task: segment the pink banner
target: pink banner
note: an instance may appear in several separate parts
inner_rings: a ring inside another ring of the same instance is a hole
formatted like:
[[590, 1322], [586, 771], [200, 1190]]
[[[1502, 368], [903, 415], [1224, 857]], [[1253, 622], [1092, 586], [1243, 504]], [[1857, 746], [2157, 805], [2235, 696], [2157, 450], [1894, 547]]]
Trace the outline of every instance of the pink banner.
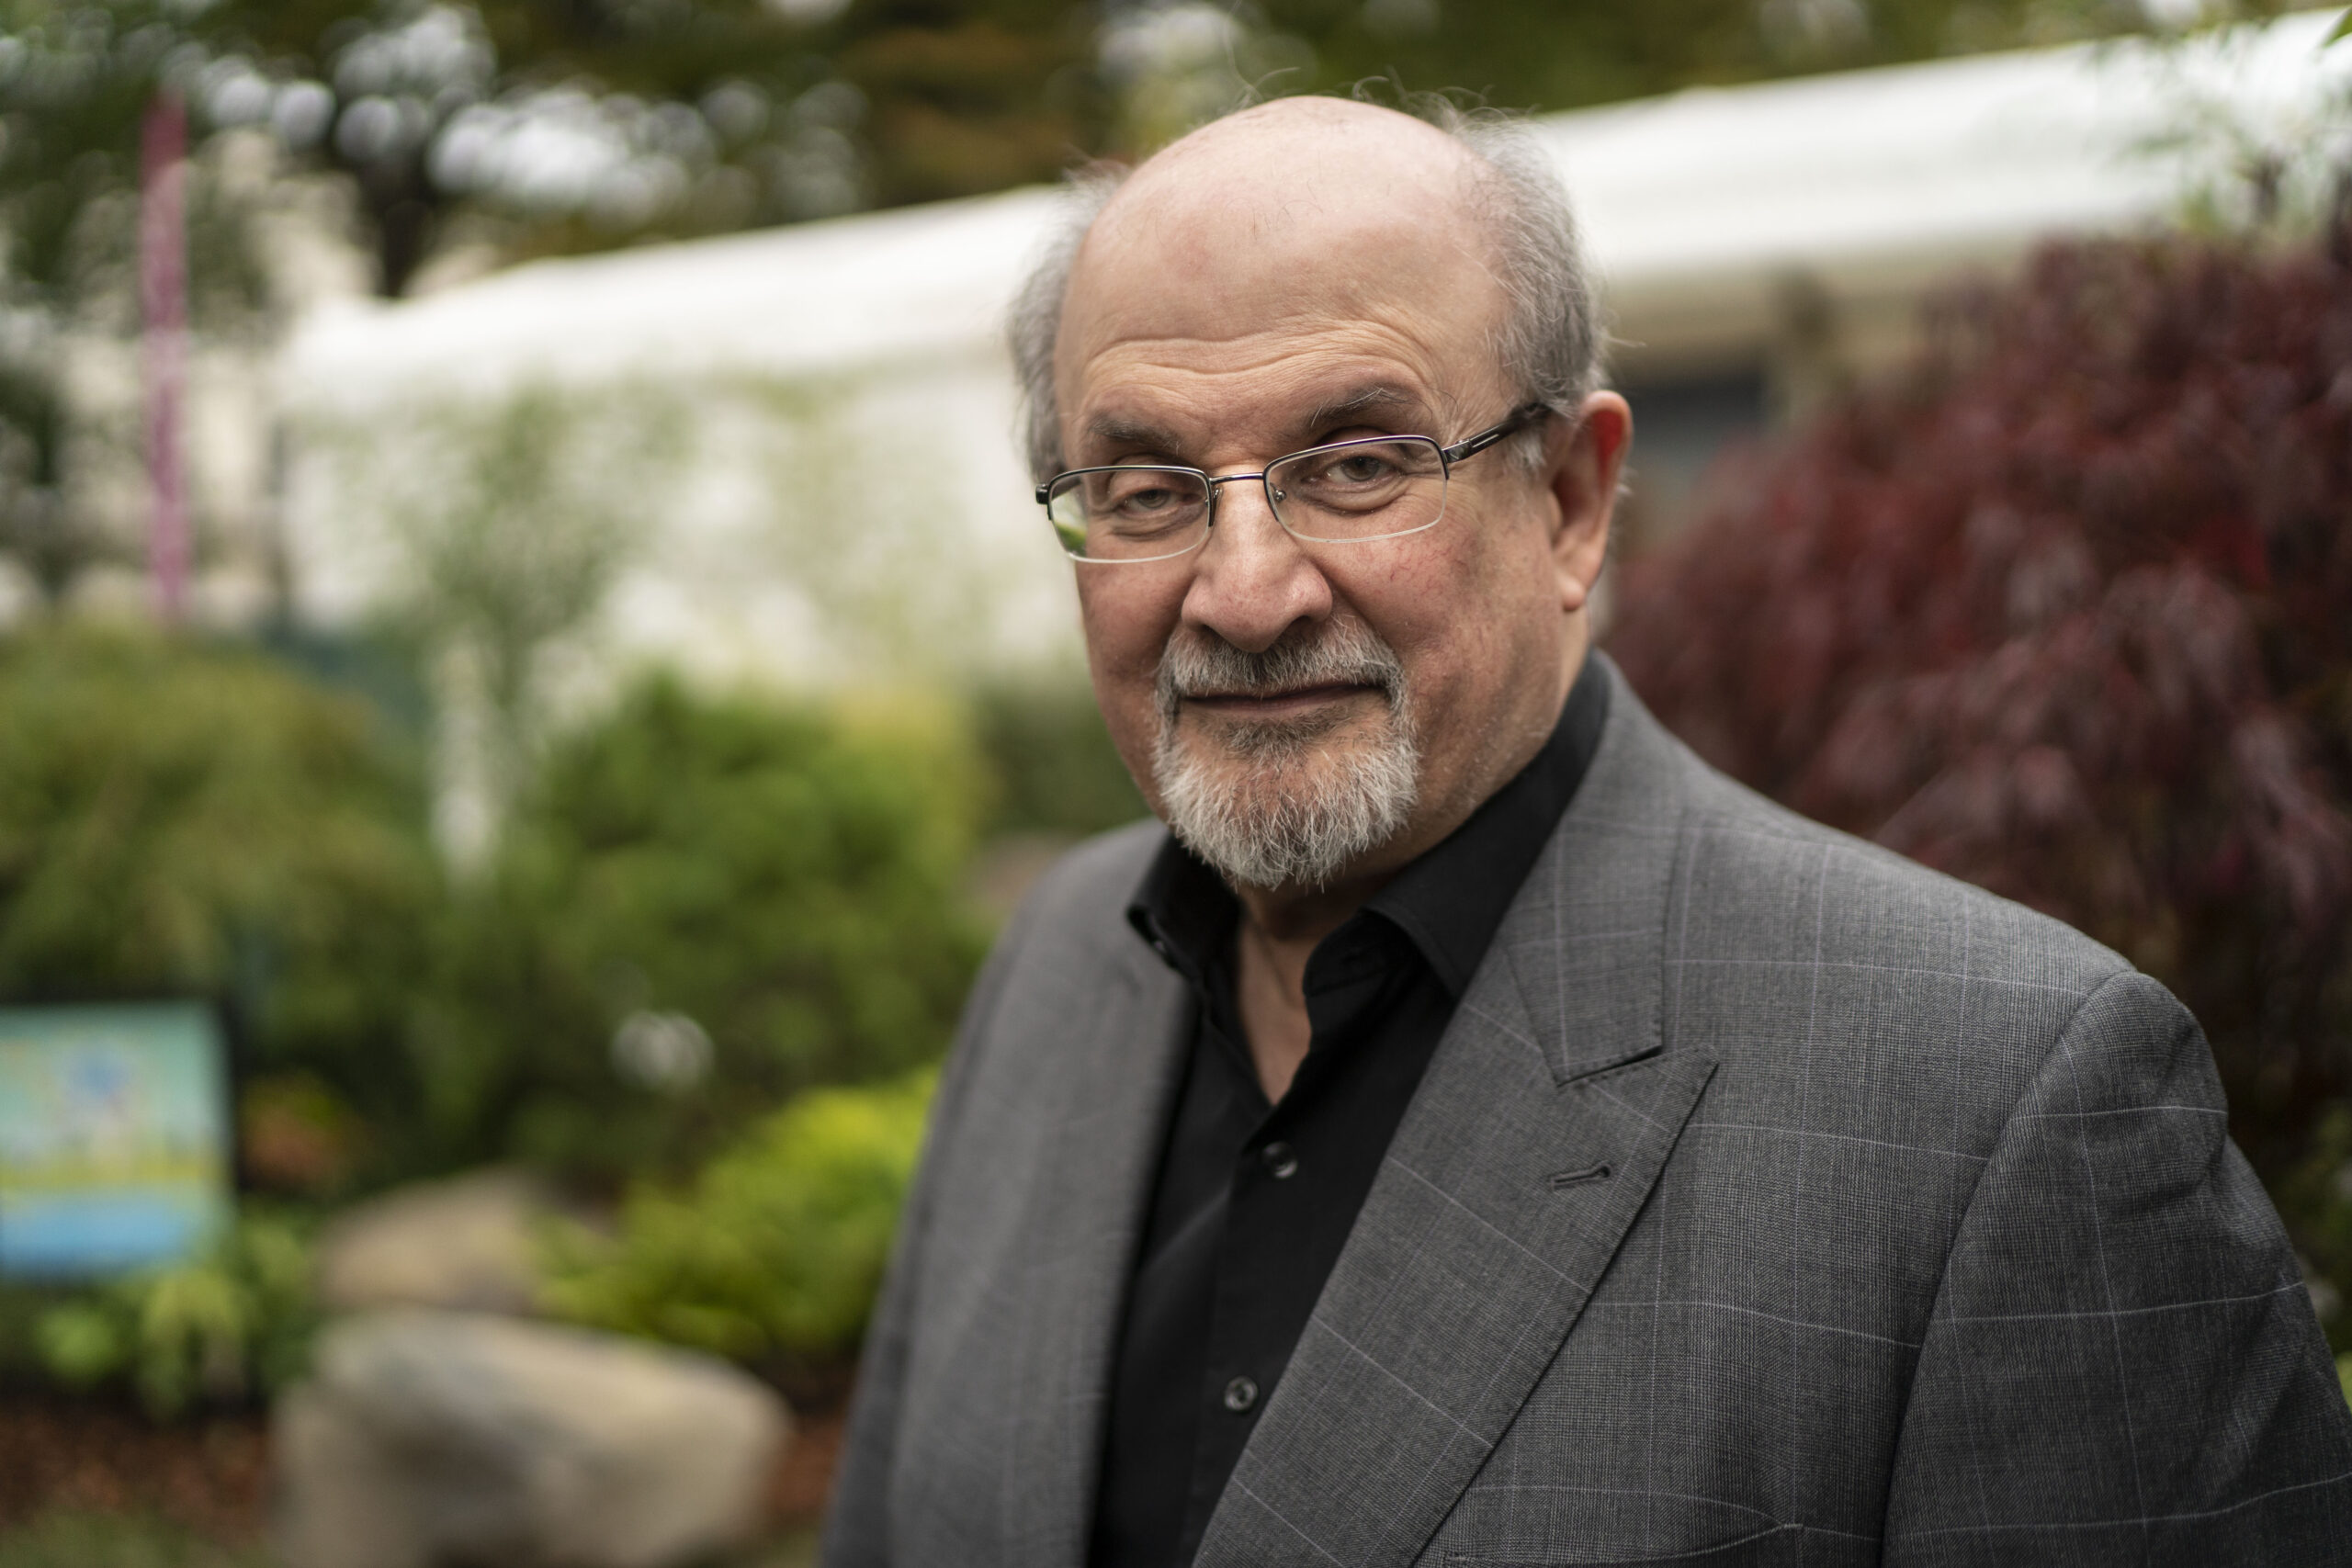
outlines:
[[186, 614], [191, 556], [191, 534], [184, 446], [184, 407], [187, 358], [185, 200], [187, 124], [185, 107], [175, 95], [164, 90], [154, 98], [145, 118], [142, 138], [140, 273], [146, 400], [147, 457], [152, 496], [148, 560], [157, 615], [166, 624], [177, 624]]

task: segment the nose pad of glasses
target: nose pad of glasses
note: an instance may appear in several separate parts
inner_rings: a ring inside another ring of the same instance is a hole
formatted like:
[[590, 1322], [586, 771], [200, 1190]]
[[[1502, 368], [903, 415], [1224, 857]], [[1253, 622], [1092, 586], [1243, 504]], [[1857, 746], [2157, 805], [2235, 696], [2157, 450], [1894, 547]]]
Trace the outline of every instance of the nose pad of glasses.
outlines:
[[[1216, 522], [1216, 502], [1221, 499], [1224, 487], [1240, 481], [1254, 481], [1260, 485], [1260, 493], [1270, 500], [1270, 509], [1278, 508], [1287, 492], [1280, 488], [1266, 486], [1263, 473], [1245, 473], [1209, 477], [1208, 489], [1212, 503], [1208, 521], [1212, 527]], [[1279, 512], [1275, 510], [1272, 515], [1279, 525], [1282, 522]]]

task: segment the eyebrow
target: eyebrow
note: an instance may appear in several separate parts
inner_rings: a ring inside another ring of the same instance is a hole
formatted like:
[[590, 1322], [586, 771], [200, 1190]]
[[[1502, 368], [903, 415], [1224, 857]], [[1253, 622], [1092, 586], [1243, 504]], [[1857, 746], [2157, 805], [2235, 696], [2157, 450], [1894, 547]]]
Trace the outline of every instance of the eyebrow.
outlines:
[[1303, 437], [1311, 437], [1336, 427], [1355, 422], [1363, 416], [1373, 413], [1392, 414], [1406, 412], [1428, 418], [1430, 412], [1421, 397], [1397, 383], [1383, 382], [1363, 385], [1315, 406], [1297, 423], [1296, 431]]
[[1089, 436], [1115, 446], [1128, 447], [1173, 457], [1182, 449], [1179, 438], [1165, 427], [1116, 415], [1102, 415], [1090, 421], [1086, 428]]
[[[1427, 419], [1430, 412], [1423, 398], [1398, 383], [1378, 382], [1362, 385], [1317, 404], [1294, 423], [1293, 430], [1301, 439], [1310, 439], [1325, 431], [1357, 421], [1366, 414], [1408, 412]], [[1117, 414], [1105, 414], [1088, 421], [1086, 435], [1107, 445], [1176, 457], [1183, 451], [1182, 438], [1167, 427]]]

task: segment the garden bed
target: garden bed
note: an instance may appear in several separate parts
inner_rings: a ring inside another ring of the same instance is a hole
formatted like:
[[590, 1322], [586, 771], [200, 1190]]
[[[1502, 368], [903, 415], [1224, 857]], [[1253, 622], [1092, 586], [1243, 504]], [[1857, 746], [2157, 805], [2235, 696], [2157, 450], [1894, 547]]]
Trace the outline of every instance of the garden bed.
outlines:
[[[0, 1568], [257, 1568], [270, 1561], [264, 1547], [268, 1507], [268, 1438], [266, 1418], [254, 1412], [169, 1425], [153, 1424], [127, 1404], [13, 1390], [0, 1404]], [[837, 1407], [796, 1417], [796, 1431], [767, 1491], [767, 1538], [752, 1561], [763, 1568], [808, 1560], [841, 1447], [844, 1414]]]

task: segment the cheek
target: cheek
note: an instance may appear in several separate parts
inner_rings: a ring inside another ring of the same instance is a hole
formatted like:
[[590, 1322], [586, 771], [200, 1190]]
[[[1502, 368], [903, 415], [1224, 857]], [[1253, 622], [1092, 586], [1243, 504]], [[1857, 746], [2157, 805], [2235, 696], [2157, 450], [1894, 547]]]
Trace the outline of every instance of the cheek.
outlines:
[[1079, 587], [1082, 627], [1096, 699], [1115, 746], [1140, 780], [1147, 775], [1157, 726], [1152, 689], [1160, 658], [1176, 623], [1182, 593], [1153, 592], [1151, 582], [1109, 576], [1123, 568], [1080, 568]]
[[1547, 556], [1516, 529], [1480, 532], [1473, 525], [1449, 536], [1440, 548], [1396, 552], [1388, 560], [1367, 562], [1346, 591], [1349, 599], [1405, 660], [1424, 723], [1445, 727], [1451, 718], [1476, 726], [1497, 688], [1510, 683], [1555, 620]]

